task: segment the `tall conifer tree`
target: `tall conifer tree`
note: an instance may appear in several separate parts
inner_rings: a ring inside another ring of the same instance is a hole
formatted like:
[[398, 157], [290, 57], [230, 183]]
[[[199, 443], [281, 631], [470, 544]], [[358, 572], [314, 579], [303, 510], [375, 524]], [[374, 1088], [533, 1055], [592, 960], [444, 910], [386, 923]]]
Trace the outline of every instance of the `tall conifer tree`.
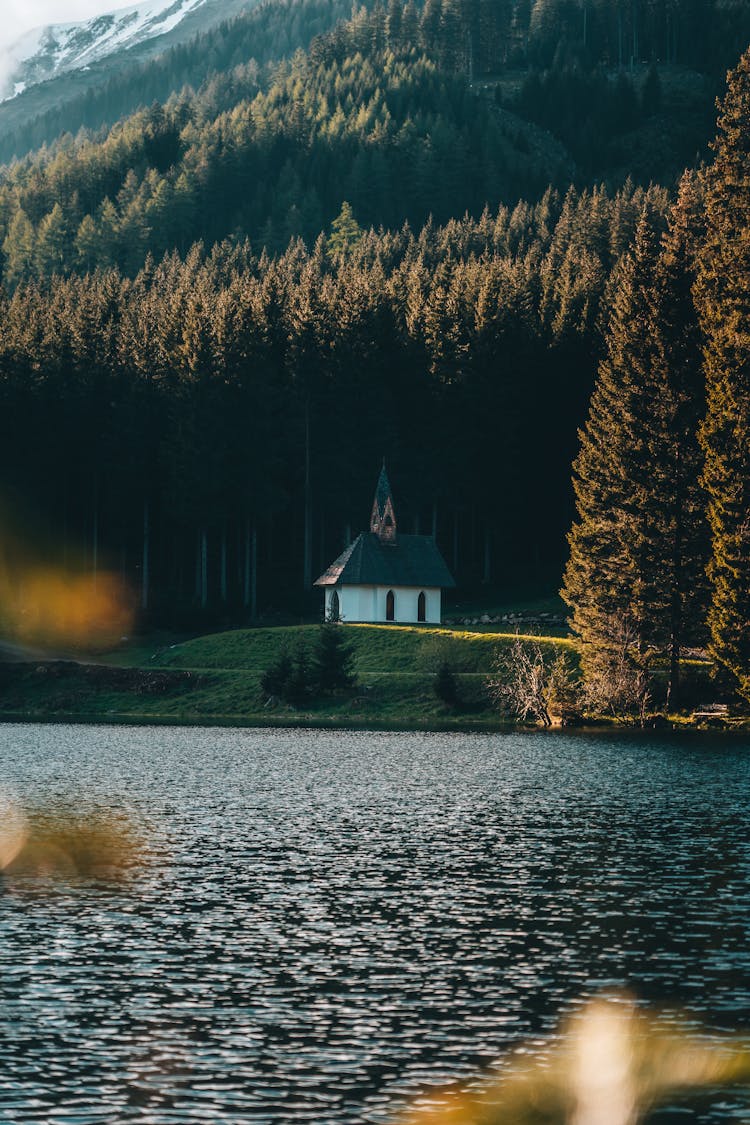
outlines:
[[647, 665], [653, 655], [669, 656], [668, 704], [676, 702], [681, 646], [700, 639], [705, 607], [705, 585], [701, 580], [706, 553], [697, 433], [703, 408], [700, 344], [691, 295], [693, 248], [692, 228], [696, 205], [693, 183], [686, 178], [660, 250], [652, 216], [645, 210], [639, 222], [633, 253], [625, 260], [613, 300], [606, 345], [574, 474], [578, 516], [569, 538], [571, 551], [563, 595], [573, 611], [573, 625], [582, 642], [584, 669], [592, 678], [623, 662], [623, 651], [633, 669]]
[[606, 356], [601, 362], [585, 428], [581, 432], [581, 448], [573, 468], [577, 518], [569, 534], [570, 553], [562, 594], [572, 611], [572, 625], [581, 641], [583, 667], [589, 680], [600, 674], [618, 658], [623, 636], [627, 636], [628, 656], [636, 666], [646, 648], [646, 619], [642, 603], [645, 580], [642, 517], [644, 513], [638, 502], [639, 465], [645, 458], [644, 428], [648, 406], [644, 392], [653, 359], [651, 328], [657, 239], [651, 215], [645, 210], [639, 223], [633, 252], [626, 258], [612, 302], [606, 344]]
[[709, 495], [709, 518], [712, 535], [712, 556], [709, 569], [712, 591], [712, 603], [709, 618], [712, 654], [744, 696], [750, 701], [750, 49], [729, 77], [729, 85], [719, 118], [714, 161], [705, 174], [707, 234], [700, 254], [696, 298], [706, 339], [705, 364], [708, 408], [701, 437], [705, 456], [704, 483]]

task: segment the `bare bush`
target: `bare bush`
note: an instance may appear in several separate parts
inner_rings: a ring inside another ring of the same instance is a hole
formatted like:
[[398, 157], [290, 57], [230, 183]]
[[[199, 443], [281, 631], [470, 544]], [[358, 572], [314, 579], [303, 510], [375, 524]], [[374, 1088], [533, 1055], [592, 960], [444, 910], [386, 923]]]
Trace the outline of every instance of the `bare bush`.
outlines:
[[650, 686], [651, 678], [647, 668], [647, 656], [640, 652], [637, 636], [625, 618], [613, 617], [609, 624], [608, 646], [598, 651], [595, 658], [583, 656], [585, 674], [583, 697], [586, 708], [600, 715], [609, 714], [616, 718], [636, 718], [643, 724], [652, 701]]
[[496, 658], [492, 674], [486, 682], [489, 695], [504, 711], [523, 721], [532, 719], [547, 727], [552, 725], [554, 715], [566, 708], [577, 709], [579, 692], [576, 674], [567, 657], [561, 653], [551, 660], [546, 659], [540, 645], [525, 643], [517, 636], [509, 650], [501, 651]]

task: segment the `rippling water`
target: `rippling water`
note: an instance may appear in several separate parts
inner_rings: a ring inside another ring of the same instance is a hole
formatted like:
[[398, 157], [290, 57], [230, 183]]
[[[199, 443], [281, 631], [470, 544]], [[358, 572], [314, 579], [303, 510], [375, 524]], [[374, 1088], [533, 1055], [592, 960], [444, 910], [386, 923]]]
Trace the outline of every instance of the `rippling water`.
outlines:
[[[67, 882], [42, 895], [30, 880], [9, 881], [0, 897], [0, 1120], [6, 1122], [266, 1122], [386, 1122], [413, 1092], [476, 1072], [503, 1052], [551, 1030], [567, 1003], [593, 991], [626, 985], [644, 999], [676, 1003], [702, 1023], [717, 1029], [750, 1026], [750, 743], [522, 734], [487, 736], [211, 729], [0, 726], [0, 789], [26, 800], [85, 797], [101, 807], [129, 809], [155, 831], [156, 844], [134, 889]], [[737, 1098], [721, 1108], [679, 1120], [738, 1120]]]

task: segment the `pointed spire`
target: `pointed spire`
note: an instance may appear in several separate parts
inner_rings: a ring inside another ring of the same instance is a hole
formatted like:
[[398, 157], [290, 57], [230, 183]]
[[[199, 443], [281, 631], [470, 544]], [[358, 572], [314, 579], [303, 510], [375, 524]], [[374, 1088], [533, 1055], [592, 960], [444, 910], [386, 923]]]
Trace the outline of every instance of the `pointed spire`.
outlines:
[[394, 543], [396, 536], [396, 520], [391, 488], [386, 469], [384, 457], [383, 462], [377, 485], [372, 509], [370, 529], [383, 543]]

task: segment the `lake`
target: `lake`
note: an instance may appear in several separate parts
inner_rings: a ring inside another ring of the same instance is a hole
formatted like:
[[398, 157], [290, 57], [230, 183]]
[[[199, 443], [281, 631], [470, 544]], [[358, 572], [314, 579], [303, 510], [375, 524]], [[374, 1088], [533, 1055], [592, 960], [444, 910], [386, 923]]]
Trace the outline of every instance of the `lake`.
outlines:
[[[416, 1092], [473, 1074], [509, 1050], [548, 1034], [571, 1002], [598, 991], [626, 987], [645, 1001], [674, 1003], [702, 1024], [717, 1030], [750, 1027], [750, 741], [712, 738], [558, 733], [488, 735], [0, 725], [0, 791], [27, 801], [84, 798], [99, 807], [125, 809], [153, 832], [154, 845], [133, 888], [65, 882], [44, 893], [10, 880], [0, 895], [0, 1122], [145, 1122], [162, 1125], [190, 1122], [326, 1123], [385, 1122]], [[739, 1121], [740, 1095], [714, 1110], [660, 1114], [659, 1121]]]

